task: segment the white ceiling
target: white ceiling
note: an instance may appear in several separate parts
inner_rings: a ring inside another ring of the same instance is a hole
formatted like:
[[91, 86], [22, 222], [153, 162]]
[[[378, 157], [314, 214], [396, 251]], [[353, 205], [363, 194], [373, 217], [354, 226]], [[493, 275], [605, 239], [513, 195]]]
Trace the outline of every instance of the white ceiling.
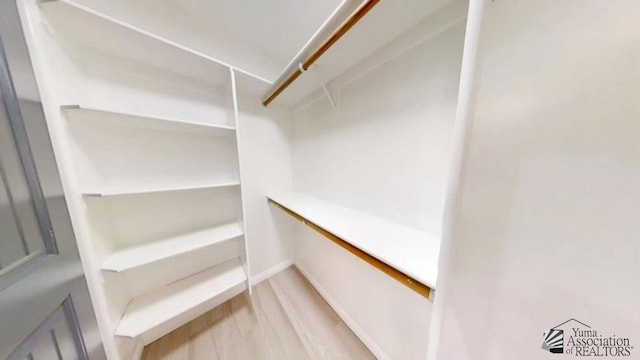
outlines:
[[198, 22], [203, 30], [225, 36], [242, 43], [252, 49], [267, 55], [283, 69], [311, 37], [322, 24], [340, 4], [342, 0], [192, 0], [176, 0], [171, 2], [176, 10]]
[[[80, 3], [100, 13], [187, 47], [271, 82], [275, 81], [285, 68], [321, 26], [343, 2], [350, 6], [359, 4], [360, 0], [137, 0], [67, 0]], [[318, 64], [330, 70], [328, 75], [335, 76], [422, 20], [448, 2], [465, 0], [388, 0], [380, 2], [362, 22], [347, 34]]]

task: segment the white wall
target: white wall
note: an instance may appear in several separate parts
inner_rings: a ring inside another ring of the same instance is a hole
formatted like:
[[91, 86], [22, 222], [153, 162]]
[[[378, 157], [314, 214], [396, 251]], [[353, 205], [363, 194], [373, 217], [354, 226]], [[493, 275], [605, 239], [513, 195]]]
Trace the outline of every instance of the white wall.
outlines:
[[464, 30], [462, 18], [450, 16], [444, 22], [435, 14], [422, 23], [429, 23], [434, 16], [445, 28], [412, 34], [414, 38], [408, 49], [394, 49], [394, 44], [387, 45], [397, 53], [391, 58], [382, 51], [375, 55], [378, 62], [373, 69], [369, 58], [332, 86], [339, 87], [340, 106], [334, 110], [323, 97], [294, 113], [293, 144], [294, 187], [300, 191], [434, 234], [439, 234], [450, 158], [451, 139], [454, 119]]
[[378, 359], [417, 359], [424, 358], [428, 337], [432, 303], [385, 274], [297, 221], [290, 219], [295, 225], [296, 253], [296, 265], [353, 331]]
[[280, 191], [291, 188], [291, 151], [290, 136], [291, 126], [289, 109], [277, 106], [263, 107], [259, 99], [239, 93], [238, 103], [239, 119], [238, 126], [240, 169], [245, 210], [246, 228], [252, 280], [257, 283], [293, 262], [292, 225], [280, 219], [288, 216], [269, 206], [265, 195], [269, 190]]
[[[640, 358], [640, 284], [637, 279], [640, 271], [640, 140], [640, 2], [633, 0], [601, 1], [597, 0], [533, 1], [485, 1], [473, 108], [468, 119], [470, 131], [461, 170], [461, 181], [453, 207], [449, 265], [441, 273], [436, 301], [444, 308], [437, 360], [559, 359], [564, 356], [542, 351], [542, 333], [572, 317], [584, 322], [603, 336], [629, 337], [634, 348], [630, 358]], [[565, 342], [572, 329], [565, 329]]]
[[[340, 94], [339, 107], [333, 110], [325, 98], [312, 99], [293, 113], [293, 177], [295, 190], [435, 234], [439, 234], [448, 174], [463, 40], [466, 3], [455, 3], [430, 16], [419, 24], [331, 83], [331, 89]], [[394, 359], [419, 359], [425, 357], [432, 303], [318, 235], [299, 223], [296, 227], [296, 264], [378, 358]]]

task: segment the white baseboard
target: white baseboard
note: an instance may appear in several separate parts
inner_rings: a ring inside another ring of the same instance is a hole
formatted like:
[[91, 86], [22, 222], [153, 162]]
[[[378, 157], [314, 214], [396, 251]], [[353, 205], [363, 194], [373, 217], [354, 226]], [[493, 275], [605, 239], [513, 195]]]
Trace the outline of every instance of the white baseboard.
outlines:
[[258, 274], [251, 276], [251, 282], [252, 286], [256, 286], [261, 282], [276, 274], [294, 264], [293, 259], [288, 259]]
[[298, 269], [312, 285], [330, 306], [353, 332], [373, 354], [378, 360], [389, 360], [391, 359], [366, 332], [365, 330], [360, 327], [354, 319], [350, 317], [348, 313], [331, 297], [313, 277], [302, 265], [295, 261], [294, 264]]

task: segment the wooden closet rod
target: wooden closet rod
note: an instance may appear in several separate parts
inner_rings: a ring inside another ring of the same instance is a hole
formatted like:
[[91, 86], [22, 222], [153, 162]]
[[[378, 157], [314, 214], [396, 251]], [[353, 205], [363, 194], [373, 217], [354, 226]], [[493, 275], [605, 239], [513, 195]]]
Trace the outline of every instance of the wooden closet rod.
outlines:
[[330, 232], [303, 217], [297, 213], [269, 198], [268, 202], [278, 207], [285, 212], [341, 247], [369, 264], [422, 296], [429, 299], [431, 290], [428, 286], [410, 277], [399, 270], [385, 263]]
[[[360, 20], [381, 0], [365, 0], [331, 35], [328, 39], [323, 42], [321, 46], [317, 49], [301, 64], [304, 71], [308, 70], [311, 65], [312, 65], [345, 34]], [[286, 80], [263, 101], [263, 105], [267, 106], [289, 86], [303, 73], [298, 67]]]

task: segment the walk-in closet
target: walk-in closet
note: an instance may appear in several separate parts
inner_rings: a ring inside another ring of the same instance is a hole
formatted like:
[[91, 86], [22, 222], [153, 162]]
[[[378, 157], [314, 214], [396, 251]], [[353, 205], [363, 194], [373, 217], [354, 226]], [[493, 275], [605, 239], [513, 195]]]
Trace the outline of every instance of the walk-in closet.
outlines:
[[[585, 41], [564, 54], [585, 92], [600, 87], [602, 96], [585, 103], [584, 116], [614, 108], [612, 97], [581, 59], [604, 45], [615, 60], [624, 51], [637, 62], [612, 61], [606, 66], [613, 81], [628, 72], [627, 93], [638, 90], [638, 48], [615, 45], [638, 40], [638, 2], [621, 0], [606, 6], [595, 1], [423, 0], [226, 1], [176, 0], [20, 0], [17, 8], [36, 83], [97, 327], [93, 330], [80, 319], [78, 327], [94, 334], [80, 348], [91, 359], [306, 359], [481, 360], [507, 359], [495, 341], [509, 341], [503, 349], [516, 349], [524, 339], [510, 320], [525, 313], [541, 319], [521, 318], [537, 349], [547, 328], [573, 317], [588, 323], [588, 306], [577, 299], [574, 314], [542, 300], [544, 293], [560, 295], [534, 275], [538, 265], [547, 264], [545, 279], [552, 284], [557, 271], [573, 279], [586, 264], [562, 267], [551, 252], [565, 251], [546, 238], [557, 234], [526, 218], [546, 206], [557, 209], [556, 217], [546, 218], [553, 230], [580, 217], [571, 213], [575, 207], [543, 203], [544, 193], [561, 198], [554, 181], [571, 183], [591, 168], [551, 168], [536, 156], [565, 141], [577, 157], [591, 145], [564, 137], [573, 131], [592, 137], [599, 129], [574, 123], [554, 134], [561, 107], [578, 100], [563, 97], [562, 86], [575, 90], [576, 84], [562, 80], [568, 66], [557, 57], [575, 41]], [[638, 153], [639, 128], [626, 120], [612, 120], [611, 145]], [[515, 129], [523, 108], [547, 109], [532, 117], [547, 117], [549, 129]], [[625, 159], [635, 171], [626, 184], [595, 177], [591, 185], [614, 191], [638, 181], [638, 156]], [[601, 229], [632, 226], [601, 218], [584, 203], [582, 218], [604, 221]], [[622, 269], [638, 271], [637, 262], [618, 253], [610, 255]], [[618, 200], [637, 210], [638, 189]], [[578, 32], [588, 30], [612, 42], [584, 40]], [[515, 153], [506, 149], [507, 136], [524, 142]], [[638, 115], [638, 108], [622, 95], [617, 104]], [[565, 193], [577, 202], [589, 185]], [[517, 353], [508, 358], [532, 359], [543, 352]], [[603, 280], [598, 295], [618, 291]], [[503, 240], [524, 230], [528, 241]], [[522, 84], [507, 80], [523, 72], [529, 74]], [[632, 333], [633, 319], [614, 331]], [[602, 251], [598, 240], [586, 241], [593, 251]], [[538, 70], [558, 75], [552, 79], [535, 75]], [[26, 358], [41, 360], [23, 344]], [[626, 298], [639, 299], [637, 286]], [[536, 34], [558, 32], [542, 41]], [[51, 329], [56, 349], [62, 344]], [[2, 357], [19, 352], [2, 349]], [[478, 340], [468, 340], [473, 328]], [[639, 251], [630, 245], [627, 254]]]

